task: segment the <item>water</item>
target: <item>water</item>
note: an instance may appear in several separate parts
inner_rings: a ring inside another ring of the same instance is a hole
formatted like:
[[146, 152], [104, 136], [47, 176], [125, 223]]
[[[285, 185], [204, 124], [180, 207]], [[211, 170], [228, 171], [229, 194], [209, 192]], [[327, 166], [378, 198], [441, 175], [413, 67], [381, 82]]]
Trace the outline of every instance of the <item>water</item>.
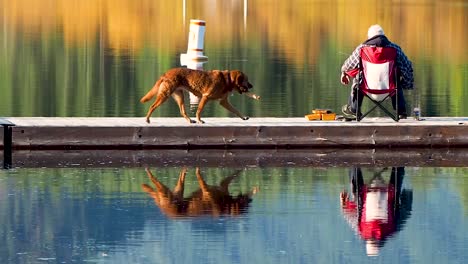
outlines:
[[[174, 155], [152, 151], [136, 154], [125, 151], [97, 155], [92, 151], [55, 154], [40, 152], [14, 153], [14, 169], [0, 171], [0, 263], [363, 263], [367, 262], [400, 263], [464, 263], [468, 257], [468, 219], [467, 150], [425, 150], [421, 152], [410, 150], [388, 156], [371, 150], [324, 152], [309, 150], [298, 153], [265, 151], [237, 154], [202, 151], [202, 156], [190, 152]], [[230, 100], [240, 111], [252, 117], [300, 117], [316, 108], [330, 109], [339, 112], [350, 92], [339, 81], [341, 64], [357, 45], [364, 40], [368, 26], [380, 23], [390, 39], [400, 45], [413, 63], [415, 72], [415, 90], [405, 92], [409, 110], [419, 106], [421, 116], [468, 116], [466, 31], [468, 7], [464, 1], [423, 1], [375, 5], [374, 1], [331, 2], [323, 1], [208, 1], [54, 0], [42, 1], [26, 0], [0, 1], [0, 116], [131, 117], [144, 116], [148, 106], [138, 102], [162, 73], [170, 68], [180, 66], [180, 53], [186, 53], [189, 21], [194, 18], [206, 20], [205, 55], [209, 57], [204, 69], [240, 69], [248, 74], [260, 102], [233, 94]], [[386, 207], [376, 197], [392, 197], [387, 193], [370, 194], [367, 201], [377, 201], [374, 207], [366, 206], [366, 215], [379, 215], [390, 224], [379, 230], [389, 235], [367, 243], [365, 231], [380, 229], [359, 228], [352, 206], [344, 211], [340, 198], [344, 189], [352, 199], [349, 175], [357, 166], [361, 166], [364, 183], [369, 184], [374, 174], [385, 168], [382, 181], [388, 184], [392, 167], [404, 167], [405, 173], [398, 207]], [[256, 192], [251, 198], [219, 207], [216, 203], [200, 203], [196, 166], [207, 184], [214, 185], [233, 174], [239, 175], [229, 184], [230, 202], [240, 193]], [[171, 188], [175, 186], [182, 168], [187, 167], [184, 197], [175, 211], [161, 205], [142, 184], [155, 188], [144, 170], [149, 168], [162, 183]], [[180, 116], [176, 104], [167, 102], [153, 116]], [[226, 110], [215, 104], [207, 104], [204, 116], [231, 116]]]
[[[350, 174], [360, 168], [364, 183], [368, 186], [384, 167], [300, 167], [296, 166], [200, 167], [200, 175], [208, 185], [217, 186], [225, 179], [232, 176], [229, 186], [229, 194], [233, 200], [240, 194], [251, 194], [251, 200], [229, 205], [217, 199], [204, 203], [194, 195], [200, 187], [196, 174], [196, 167], [168, 166], [149, 166], [150, 170], [158, 180], [172, 190], [176, 185], [181, 171], [186, 167], [184, 198], [190, 205], [175, 211], [168, 210], [171, 204], [158, 203], [142, 184], [157, 189], [148, 177], [143, 167], [105, 167], [21, 168], [0, 171], [0, 233], [3, 243], [0, 252], [0, 263], [77, 263], [86, 262], [109, 263], [349, 263], [373, 262], [394, 263], [463, 263], [468, 256], [467, 178], [468, 170], [464, 167], [399, 167], [401, 188], [399, 207], [381, 205], [382, 219], [389, 219], [382, 229], [359, 229], [357, 225], [358, 212], [341, 205], [340, 193], [346, 190], [351, 200]], [[374, 242], [380, 246], [367, 249], [364, 237], [369, 230], [381, 230], [384, 235]], [[380, 175], [385, 187], [390, 180], [392, 167], [387, 167]], [[368, 194], [366, 207], [371, 208], [372, 195]], [[371, 214], [368, 208], [365, 212], [368, 219]]]
[[[401, 46], [413, 63], [415, 71], [415, 90], [406, 92], [408, 108], [420, 107], [422, 116], [468, 116], [467, 72], [466, 31], [468, 8], [465, 1], [419, 1], [417, 5], [410, 2], [398, 2], [375, 6], [372, 1], [360, 1], [356, 3], [317, 1], [206, 1], [158, 1], [104, 0], [82, 1], [50, 0], [45, 3], [32, 0], [0, 1], [0, 116], [92, 116], [143, 117], [149, 106], [138, 101], [153, 85], [158, 77], [169, 68], [180, 66], [180, 53], [186, 53], [190, 18], [206, 20], [205, 54], [209, 59], [204, 69], [240, 69], [248, 74], [254, 86], [254, 92], [263, 98], [259, 102], [237, 95], [230, 97], [236, 107], [250, 117], [292, 117], [303, 116], [315, 108], [331, 109], [339, 113], [349, 94], [349, 88], [341, 85], [339, 80], [341, 64], [357, 45], [365, 39], [369, 25], [380, 23], [389, 38]], [[155, 112], [154, 116], [180, 116], [176, 104], [169, 102]], [[231, 116], [228, 112], [217, 104], [209, 104], [203, 114], [207, 116]]]

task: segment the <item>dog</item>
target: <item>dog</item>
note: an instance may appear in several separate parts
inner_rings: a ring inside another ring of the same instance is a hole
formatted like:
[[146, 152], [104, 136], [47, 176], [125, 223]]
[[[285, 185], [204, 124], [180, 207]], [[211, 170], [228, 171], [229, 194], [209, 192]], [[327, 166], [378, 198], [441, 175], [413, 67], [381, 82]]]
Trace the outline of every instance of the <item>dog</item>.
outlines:
[[201, 119], [201, 114], [206, 103], [211, 100], [219, 100], [219, 104], [245, 121], [250, 118], [244, 115], [232, 106], [228, 100], [228, 96], [231, 92], [236, 91], [240, 94], [245, 93], [249, 96], [255, 99], [260, 99], [255, 95], [248, 92], [253, 86], [248, 80], [248, 76], [239, 70], [225, 71], [214, 70], [210, 71], [194, 70], [186, 68], [174, 68], [169, 70], [161, 76], [150, 91], [146, 95], [141, 98], [140, 102], [144, 103], [156, 97], [155, 101], [150, 107], [146, 116], [146, 122], [150, 124], [150, 117], [154, 110], [162, 104], [171, 96], [175, 100], [179, 107], [180, 113], [189, 123], [195, 123], [195, 121], [189, 118], [185, 111], [183, 90], [188, 91], [200, 98], [201, 98], [196, 112], [196, 123], [205, 123]]
[[222, 180], [219, 185], [208, 185], [203, 178], [201, 174], [200, 168], [196, 167], [196, 172], [197, 180], [200, 188], [192, 193], [189, 197], [184, 197], [184, 186], [187, 169], [182, 167], [176, 186], [172, 191], [157, 179], [147, 167], [146, 172], [148, 177], [155, 187], [154, 188], [146, 184], [142, 184], [142, 189], [152, 197], [155, 203], [165, 215], [171, 218], [186, 217], [194, 217], [208, 215], [215, 217], [222, 215], [228, 215], [235, 216], [246, 212], [250, 202], [252, 201], [251, 197], [258, 192], [258, 188], [254, 187], [248, 194], [240, 194], [236, 196], [230, 195], [228, 187], [232, 181], [240, 175], [240, 170]]

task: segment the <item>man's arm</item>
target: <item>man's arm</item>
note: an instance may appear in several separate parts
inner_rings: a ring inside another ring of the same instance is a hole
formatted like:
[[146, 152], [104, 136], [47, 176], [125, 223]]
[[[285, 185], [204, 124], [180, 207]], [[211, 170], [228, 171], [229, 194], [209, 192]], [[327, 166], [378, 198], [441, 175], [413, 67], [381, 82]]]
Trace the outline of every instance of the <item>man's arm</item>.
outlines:
[[413, 73], [413, 69], [411, 61], [409, 60], [400, 47], [397, 46], [397, 66], [399, 70], [400, 77], [400, 81], [399, 85], [400, 85], [402, 89], [409, 89], [407, 90], [413, 89], [414, 78]]
[[347, 59], [346, 59], [341, 68], [341, 83], [345, 85], [349, 84], [350, 78], [351, 77], [355, 77], [357, 70], [359, 66], [360, 56], [360, 51], [361, 45], [359, 45]]
[[348, 72], [358, 68], [359, 67], [360, 57], [360, 50], [362, 46], [362, 44], [361, 44], [354, 50], [350, 56], [346, 59], [341, 68], [341, 72]]

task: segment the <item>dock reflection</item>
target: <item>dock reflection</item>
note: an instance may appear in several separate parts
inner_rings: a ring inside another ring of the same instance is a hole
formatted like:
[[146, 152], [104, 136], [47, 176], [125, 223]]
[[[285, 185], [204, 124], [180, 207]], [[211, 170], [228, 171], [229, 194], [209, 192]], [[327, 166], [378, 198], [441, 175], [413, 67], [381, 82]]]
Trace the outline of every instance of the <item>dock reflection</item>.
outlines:
[[191, 193], [188, 197], [184, 197], [185, 181], [187, 173], [187, 168], [183, 167], [180, 172], [176, 186], [172, 190], [165, 185], [146, 167], [146, 173], [153, 185], [142, 184], [142, 188], [148, 195], [154, 199], [154, 202], [163, 214], [171, 218], [209, 216], [217, 217], [222, 216], [236, 216], [246, 212], [253, 197], [258, 191], [258, 187], [254, 187], [249, 193], [245, 194], [240, 193], [234, 196], [229, 193], [229, 184], [240, 175], [241, 170], [237, 170], [231, 175], [223, 179], [219, 185], [208, 185], [202, 176], [200, 168], [196, 167], [195, 172], [199, 188]]
[[351, 196], [345, 189], [340, 195], [343, 216], [352, 227], [366, 243], [366, 252], [368, 256], [377, 256], [387, 240], [397, 232], [403, 228], [404, 224], [411, 214], [412, 202], [412, 189], [402, 189], [402, 187], [405, 171], [404, 167], [392, 167], [389, 181], [385, 182], [384, 177], [381, 175], [389, 169], [385, 168], [375, 173], [369, 181], [365, 184], [362, 171], [360, 167], [355, 167], [350, 169], [349, 173]]

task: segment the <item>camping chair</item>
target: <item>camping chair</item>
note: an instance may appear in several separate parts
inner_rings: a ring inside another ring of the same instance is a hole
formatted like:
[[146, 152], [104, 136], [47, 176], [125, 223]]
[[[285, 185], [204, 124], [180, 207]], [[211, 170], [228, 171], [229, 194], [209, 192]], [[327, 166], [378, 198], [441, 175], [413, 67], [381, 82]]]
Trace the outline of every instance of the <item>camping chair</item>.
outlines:
[[[398, 107], [397, 78], [396, 58], [397, 54], [396, 49], [391, 47], [377, 47], [370, 46], [361, 48], [360, 53], [361, 60], [360, 62], [358, 91], [356, 99], [359, 103], [359, 96], [366, 96], [374, 105], [366, 112], [361, 115], [356, 114], [356, 120], [360, 121], [366, 116], [378, 107], [396, 122], [399, 122]], [[391, 111], [383, 105], [384, 101], [394, 96], [395, 96], [395, 111]], [[357, 112], [360, 107], [356, 107]]]

